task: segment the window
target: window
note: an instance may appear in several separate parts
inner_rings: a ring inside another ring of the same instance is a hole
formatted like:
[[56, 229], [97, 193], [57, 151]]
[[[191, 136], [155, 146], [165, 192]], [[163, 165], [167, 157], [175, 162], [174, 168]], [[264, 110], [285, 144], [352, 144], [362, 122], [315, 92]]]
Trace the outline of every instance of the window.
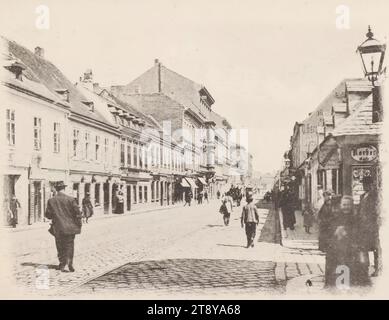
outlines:
[[95, 206], [98, 205], [100, 205], [100, 185], [101, 184], [97, 183], [95, 185]]
[[136, 185], [133, 185], [133, 195], [134, 197], [133, 202], [136, 203], [137, 203], [137, 189], [136, 191], [137, 187]]
[[139, 203], [142, 203], [142, 188], [143, 190], [142, 186], [139, 186]]
[[59, 153], [60, 151], [60, 123], [56, 122], [54, 122], [53, 133], [54, 151], [54, 153]]
[[116, 166], [117, 164], [116, 160], [117, 158], [116, 154], [117, 148], [117, 141], [113, 141], [112, 152], [112, 165]]
[[90, 133], [86, 132], [85, 135], [85, 160], [88, 160], [90, 157], [90, 149], [89, 151], [90, 145]]
[[130, 168], [132, 160], [131, 147], [131, 141], [129, 140], [127, 140], [127, 166], [129, 166]]
[[41, 118], [34, 117], [34, 129], [33, 133], [34, 143], [34, 149], [36, 150], [40, 150], [41, 148]]
[[137, 167], [137, 163], [138, 151], [138, 147], [136, 142], [135, 141], [133, 146], [134, 146], [133, 160], [134, 158], [133, 165], [135, 167]]
[[77, 129], [73, 129], [73, 157], [76, 158], [78, 154], [79, 148], [79, 130]]
[[123, 168], [125, 165], [125, 141], [126, 140], [122, 139], [120, 149], [120, 163]]
[[15, 145], [15, 110], [9, 109], [7, 109], [6, 112], [6, 123], [7, 139], [8, 145], [13, 146]]
[[148, 189], [147, 191], [147, 186], [144, 186], [144, 201], [147, 202], [148, 200], [148, 191], [147, 193]]
[[108, 151], [109, 145], [109, 140], [110, 139], [106, 138], [104, 140], [104, 162], [107, 163], [108, 163], [108, 159], [109, 149]]
[[97, 136], [96, 134], [95, 143], [95, 159], [96, 161], [100, 161], [100, 136]]
[[143, 145], [139, 144], [139, 151], [138, 153], [139, 157], [138, 162], [138, 166], [139, 168], [143, 168], [143, 158], [142, 160], [143, 154]]

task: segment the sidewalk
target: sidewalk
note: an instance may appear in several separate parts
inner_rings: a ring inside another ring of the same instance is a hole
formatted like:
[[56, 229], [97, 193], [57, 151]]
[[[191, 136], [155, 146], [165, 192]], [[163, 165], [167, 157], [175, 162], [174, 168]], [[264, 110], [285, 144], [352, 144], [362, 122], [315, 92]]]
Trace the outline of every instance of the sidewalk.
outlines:
[[316, 222], [314, 222], [312, 228], [311, 226], [310, 234], [306, 233], [304, 228], [303, 219], [301, 211], [297, 210], [295, 212], [296, 222], [294, 231], [289, 229], [284, 230], [283, 225], [283, 219], [282, 214], [279, 208], [279, 214], [281, 234], [282, 235], [281, 244], [286, 247], [292, 248], [309, 249], [314, 250], [318, 250], [318, 226]]
[[[167, 210], [176, 208], [183, 207], [184, 203], [180, 202], [173, 205], [168, 205], [162, 206], [153, 204], [147, 205], [143, 207], [134, 209], [124, 214], [114, 214], [116, 213], [94, 215], [90, 220], [92, 221], [113, 218], [117, 218], [125, 216], [134, 215], [145, 213], [153, 211]], [[9, 226], [4, 226], [0, 227], [0, 232], [19, 232], [39, 229], [48, 228], [50, 224], [51, 220], [45, 220], [47, 221], [37, 222], [31, 225], [16, 226], [16, 229]], [[210, 203], [218, 201], [217, 199], [210, 199]], [[192, 202], [192, 206], [200, 206], [196, 203]]]
[[[306, 257], [302, 260], [315, 261], [319, 267], [306, 274], [302, 274], [302, 272], [294, 273], [289, 276], [287, 272], [285, 279], [286, 283], [286, 293], [296, 295], [305, 294], [324, 294], [324, 271], [325, 267], [324, 258], [324, 254], [318, 250], [318, 226], [316, 222], [314, 222], [309, 234], [305, 232], [302, 213], [298, 210], [295, 211], [296, 222], [294, 230], [284, 230], [282, 213], [280, 209], [278, 209], [278, 213], [281, 233], [281, 245], [286, 248], [298, 250], [303, 257]], [[300, 268], [300, 263], [299, 262], [296, 266], [298, 272]]]

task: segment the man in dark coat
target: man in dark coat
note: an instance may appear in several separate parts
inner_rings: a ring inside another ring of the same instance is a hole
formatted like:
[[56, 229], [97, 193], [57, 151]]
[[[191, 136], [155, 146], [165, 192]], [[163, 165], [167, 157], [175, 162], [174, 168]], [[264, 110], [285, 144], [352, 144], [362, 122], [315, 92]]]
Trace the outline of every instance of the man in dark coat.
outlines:
[[82, 215], [79, 207], [75, 198], [66, 195], [63, 191], [66, 186], [62, 181], [55, 184], [55, 188], [58, 193], [52, 198], [48, 200], [47, 207], [45, 214], [45, 217], [52, 220], [51, 231], [55, 238], [59, 261], [59, 270], [65, 272], [65, 266], [68, 265], [69, 271], [74, 272], [73, 262], [74, 248], [74, 243], [75, 235], [81, 233]]
[[359, 216], [361, 223], [361, 228], [358, 235], [358, 241], [362, 247], [363, 247], [368, 251], [373, 251], [374, 255], [374, 266], [375, 270], [372, 276], [376, 276], [380, 274], [382, 266], [381, 255], [381, 248], [379, 240], [379, 226], [380, 224], [378, 191], [373, 182], [373, 178], [369, 176], [363, 178], [363, 186], [365, 193], [361, 197], [359, 208]]
[[286, 185], [284, 190], [281, 194], [279, 205], [280, 205], [283, 219], [283, 226], [285, 231], [288, 227], [291, 231], [295, 229], [294, 224], [295, 226], [296, 221], [294, 209], [294, 201], [292, 193], [288, 185]]
[[331, 190], [328, 190], [323, 193], [324, 198], [324, 202], [318, 213], [319, 231], [319, 248], [322, 252], [326, 252], [328, 245], [330, 236], [331, 237], [329, 228], [330, 228], [331, 221], [333, 218], [332, 214], [333, 212], [333, 205], [332, 201], [333, 193]]

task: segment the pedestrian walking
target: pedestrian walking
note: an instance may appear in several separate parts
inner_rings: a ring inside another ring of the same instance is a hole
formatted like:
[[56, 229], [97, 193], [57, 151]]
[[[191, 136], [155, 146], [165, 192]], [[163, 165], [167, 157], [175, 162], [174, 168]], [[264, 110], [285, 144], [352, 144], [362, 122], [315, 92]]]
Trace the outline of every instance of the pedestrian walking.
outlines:
[[204, 191], [203, 190], [199, 192], [198, 194], [197, 201], [198, 199], [198, 204], [202, 204], [203, 197], [203, 193]]
[[55, 196], [48, 200], [45, 217], [52, 220], [51, 226], [49, 232], [54, 236], [59, 260], [59, 270], [64, 273], [66, 265], [67, 265], [70, 272], [74, 272], [75, 270], [73, 266], [74, 246], [75, 235], [81, 233], [82, 221], [82, 215], [77, 203], [76, 199], [67, 195], [63, 191], [66, 186], [62, 180], [54, 185], [57, 192]]
[[84, 199], [82, 201], [82, 207], [83, 221], [84, 219], [85, 223], [88, 223], [88, 219], [94, 214], [94, 211], [92, 203], [90, 199], [90, 194], [88, 191], [85, 195]]
[[204, 202], [206, 199], [207, 203], [209, 203], [208, 192], [206, 189], [204, 192]]
[[324, 202], [320, 209], [318, 213], [318, 218], [319, 232], [318, 237], [319, 247], [319, 251], [326, 252], [328, 246], [328, 242], [331, 235], [329, 230], [331, 221], [333, 217], [332, 218], [333, 208], [333, 200], [334, 194], [332, 190], [328, 190], [323, 193]]
[[380, 215], [379, 208], [379, 202], [378, 191], [371, 176], [367, 176], [363, 178], [363, 186], [365, 193], [361, 197], [359, 208], [359, 216], [361, 224], [361, 229], [359, 233], [359, 243], [368, 251], [372, 251], [374, 256], [374, 272], [371, 276], [377, 276], [381, 273], [382, 265], [382, 259], [381, 248], [379, 238]]
[[294, 225], [295, 225], [296, 221], [294, 209], [294, 201], [292, 193], [288, 185], [286, 185], [284, 190], [282, 191], [279, 204], [280, 205], [283, 219], [283, 227], [285, 231], [288, 227], [291, 231], [295, 229]]
[[249, 196], [246, 197], [247, 204], [243, 207], [241, 219], [241, 224], [242, 228], [245, 227], [245, 230], [247, 238], [247, 244], [246, 248], [253, 247], [254, 247], [254, 241], [256, 233], [256, 229], [259, 222], [259, 219], [258, 212], [257, 208], [253, 202], [253, 197], [249, 195]]
[[18, 224], [18, 216], [19, 210], [21, 207], [20, 203], [15, 195], [13, 195], [9, 203], [10, 217], [11, 226], [16, 229], [16, 225]]
[[225, 209], [223, 213], [223, 219], [225, 226], [228, 226], [229, 224], [231, 214], [233, 210], [233, 200], [229, 192], [227, 192], [223, 198], [222, 201], [225, 207]]
[[314, 219], [314, 213], [311, 207], [308, 203], [304, 201], [302, 204], [302, 210], [303, 222], [304, 228], [306, 233], [310, 234], [310, 228], [312, 227]]
[[191, 205], [191, 203], [193, 195], [191, 190], [190, 189], [186, 191], [185, 194], [184, 198], [185, 200], [184, 206], [186, 206], [188, 204], [190, 207]]

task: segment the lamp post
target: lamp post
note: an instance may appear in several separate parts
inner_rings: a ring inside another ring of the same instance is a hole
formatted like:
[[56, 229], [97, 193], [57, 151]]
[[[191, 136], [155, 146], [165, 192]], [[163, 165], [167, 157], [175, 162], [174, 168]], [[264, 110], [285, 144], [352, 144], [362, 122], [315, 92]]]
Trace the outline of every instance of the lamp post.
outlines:
[[383, 120], [383, 112], [382, 93], [381, 86], [377, 84], [379, 77], [383, 72], [383, 65], [386, 48], [386, 44], [381, 44], [378, 40], [374, 38], [374, 34], [371, 30], [370, 26], [368, 26], [368, 31], [366, 35], [367, 38], [357, 49], [361, 57], [363, 67], [363, 71], [366, 78], [371, 82], [373, 89], [372, 88], [373, 102], [373, 123], [378, 122]]

